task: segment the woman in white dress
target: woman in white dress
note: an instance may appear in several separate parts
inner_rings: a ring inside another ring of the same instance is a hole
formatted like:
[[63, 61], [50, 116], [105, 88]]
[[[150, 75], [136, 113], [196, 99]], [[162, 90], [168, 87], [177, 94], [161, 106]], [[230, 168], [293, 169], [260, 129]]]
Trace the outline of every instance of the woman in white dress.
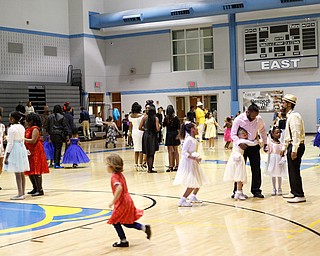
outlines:
[[[183, 185], [187, 187], [186, 191], [180, 199], [178, 203], [178, 207], [190, 207], [193, 205], [190, 203], [203, 203], [196, 196], [201, 186], [209, 183], [203, 172], [201, 168], [200, 163], [202, 159], [198, 153], [198, 142], [195, 136], [198, 135], [198, 129], [194, 123], [190, 122], [187, 122], [181, 125], [181, 129], [180, 131], [181, 137], [185, 138], [181, 154], [182, 156], [178, 169], [177, 174], [174, 180], [173, 185]], [[187, 198], [191, 193], [190, 202], [186, 202]]]
[[27, 150], [24, 143], [25, 135], [25, 129], [19, 122], [22, 117], [19, 111], [15, 111], [10, 114], [9, 119], [11, 125], [8, 130], [7, 142], [7, 146], [5, 152], [3, 166], [3, 171], [11, 172], [15, 173], [17, 186], [18, 190], [18, 195], [11, 198], [11, 200], [21, 200], [25, 199], [25, 179], [24, 172], [30, 170]]
[[219, 124], [218, 124], [213, 116], [212, 112], [208, 112], [206, 116], [205, 127], [205, 138], [209, 140], [209, 149], [215, 149], [214, 144], [214, 140], [217, 136], [216, 126], [217, 127], [221, 130], [223, 130], [222, 129]]
[[136, 102], [134, 102], [131, 109], [131, 113], [129, 116], [129, 123], [130, 121], [129, 130], [129, 134], [131, 134], [133, 142], [135, 158], [135, 170], [138, 171], [143, 170], [143, 166], [142, 168], [143, 162], [142, 145], [142, 141], [143, 131], [139, 130], [139, 126], [143, 116], [141, 113], [142, 108], [140, 104]]

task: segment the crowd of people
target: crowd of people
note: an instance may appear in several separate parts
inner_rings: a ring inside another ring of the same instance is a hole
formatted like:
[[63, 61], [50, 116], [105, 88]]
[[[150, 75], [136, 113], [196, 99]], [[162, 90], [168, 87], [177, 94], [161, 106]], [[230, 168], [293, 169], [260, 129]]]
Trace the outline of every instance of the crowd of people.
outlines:
[[[214, 141], [217, 136], [217, 129], [224, 131], [225, 151], [233, 147], [226, 166], [223, 180], [235, 182], [231, 197], [237, 200], [245, 200], [249, 197], [244, 192], [244, 187], [247, 182], [246, 162], [249, 158], [252, 177], [250, 190], [254, 198], [264, 198], [261, 188], [262, 181], [260, 164], [261, 160], [261, 147], [268, 156], [265, 173], [271, 176], [272, 184], [272, 196], [280, 195], [290, 203], [306, 202], [300, 172], [301, 159], [305, 150], [304, 140], [305, 136], [304, 123], [300, 114], [294, 110], [297, 100], [296, 96], [288, 94], [283, 97], [272, 127], [268, 133], [264, 120], [260, 117], [258, 106], [252, 103], [243, 114], [239, 111], [235, 117], [230, 116], [225, 118], [223, 128], [219, 124], [216, 119], [216, 113], [203, 109], [203, 104], [199, 101], [196, 109], [192, 106], [181, 124], [172, 105], [168, 105], [165, 111], [161, 106], [157, 110], [151, 99], [146, 102], [144, 111], [139, 103], [133, 102], [130, 114], [125, 115], [122, 123], [127, 145], [133, 145], [134, 157], [134, 167], [136, 171], [141, 171], [146, 169], [148, 173], [157, 173], [154, 167], [155, 154], [159, 149], [159, 144], [163, 143], [167, 147], [169, 164], [167, 172], [177, 172], [172, 185], [183, 185], [186, 189], [177, 203], [179, 207], [191, 207], [202, 202], [198, 197], [198, 193], [202, 185], [209, 184], [209, 180], [203, 171], [200, 164], [202, 159], [198, 151], [198, 145], [208, 139], [208, 150], [215, 150]], [[77, 129], [73, 120], [73, 110], [67, 102], [63, 107], [55, 105], [51, 114], [47, 105], [42, 115], [35, 113], [32, 103], [28, 102], [24, 108], [20, 103], [17, 107], [16, 111], [10, 112], [8, 129], [2, 123], [0, 114], [0, 175], [2, 171], [14, 173], [17, 187], [17, 195], [10, 198], [14, 200], [22, 200], [26, 198], [25, 192], [26, 182], [25, 176], [28, 176], [32, 185], [32, 190], [26, 193], [34, 197], [44, 195], [42, 184], [42, 175], [49, 173], [49, 166], [57, 169], [64, 168], [60, 165], [61, 159], [63, 164], [71, 164], [74, 169], [81, 163], [86, 163], [91, 161], [81, 147]], [[151, 236], [151, 226], [136, 222], [143, 214], [142, 210], [136, 209], [128, 191], [123, 171], [123, 161], [118, 154], [107, 155], [106, 162], [108, 171], [112, 173], [111, 184], [114, 197], [108, 207], [115, 207], [108, 222], [113, 225], [121, 241], [113, 244], [113, 247], [128, 247], [129, 243], [126, 238], [122, 225], [145, 232], [149, 240]], [[110, 142], [116, 147], [116, 135], [120, 132], [112, 116], [103, 122], [100, 112], [96, 119], [101, 132], [106, 125], [106, 148]], [[80, 119], [83, 129], [85, 138], [90, 139], [89, 125], [90, 119], [88, 111], [81, 107]], [[283, 195], [282, 186], [282, 177], [289, 175], [290, 192]], [[319, 145], [320, 135], [315, 138], [315, 145]], [[62, 159], [62, 148], [65, 142], [65, 152]], [[179, 154], [179, 145], [181, 149], [181, 160]], [[3, 147], [6, 140], [7, 146]]]
[[[247, 182], [246, 167], [246, 162], [249, 158], [252, 177], [250, 190], [254, 198], [264, 198], [261, 188], [262, 181], [261, 174], [261, 147], [268, 156], [264, 174], [270, 175], [272, 180], [272, 196], [278, 195], [286, 198], [289, 203], [305, 202], [300, 173], [301, 158], [304, 152], [304, 128], [303, 121], [300, 115], [293, 110], [296, 104], [296, 96], [287, 93], [282, 99], [281, 106], [277, 110], [271, 130], [267, 131], [265, 123], [259, 113], [259, 107], [253, 102], [244, 113], [238, 111], [235, 116], [225, 117], [223, 129], [215, 119], [216, 114], [203, 107], [203, 103], [198, 100], [196, 109], [192, 105], [181, 125], [172, 105], [168, 105], [163, 116], [163, 107], [159, 108], [156, 116], [153, 101], [148, 101], [142, 114], [142, 107], [136, 101], [133, 105], [129, 117], [129, 126], [128, 139], [132, 137], [135, 155], [135, 167], [137, 171], [142, 170], [146, 160], [148, 173], [157, 173], [153, 166], [155, 153], [159, 148], [159, 144], [163, 142], [167, 148], [169, 165], [167, 172], [178, 171], [174, 184], [183, 184], [188, 188], [177, 205], [182, 206], [193, 206], [185, 199], [193, 192], [191, 202], [199, 202], [200, 200], [194, 198], [202, 184], [206, 183], [206, 179], [198, 165], [201, 158], [197, 153], [198, 143], [203, 143], [203, 140], [208, 140], [208, 150], [215, 150], [214, 141], [217, 136], [217, 129], [224, 131], [225, 149], [233, 148], [225, 170], [224, 180], [235, 182], [231, 197], [242, 201], [249, 197], [243, 192], [243, 185]], [[289, 175], [290, 186], [291, 190], [289, 194], [282, 195], [282, 177]], [[197, 143], [191, 146], [189, 141], [192, 137]], [[181, 145], [182, 158], [179, 157], [179, 145]], [[200, 179], [194, 183], [194, 178], [191, 173]], [[190, 163], [190, 159], [196, 161]]]
[[[62, 107], [59, 105], [55, 105], [51, 114], [48, 106], [44, 106], [43, 113], [40, 115], [36, 113], [30, 100], [24, 108], [20, 101], [15, 111], [12, 111], [9, 116], [9, 122], [8, 127], [1, 123], [2, 119], [2, 110], [0, 114], [0, 175], [3, 171], [15, 173], [18, 194], [10, 198], [13, 200], [22, 200], [26, 198], [25, 191], [26, 183], [25, 176], [28, 176], [32, 185], [32, 190], [26, 193], [34, 197], [44, 195], [44, 191], [42, 185], [42, 174], [49, 174], [49, 166], [58, 169], [63, 168], [60, 163], [70, 164], [75, 168], [81, 163], [88, 163], [90, 160], [80, 146], [78, 135], [78, 131], [73, 120], [73, 111], [68, 102]], [[65, 142], [65, 151], [62, 159], [62, 147]]]
[[[159, 149], [159, 144], [164, 143], [168, 151], [168, 166], [167, 172], [178, 172], [174, 184], [183, 184], [187, 185], [187, 190], [179, 202], [179, 206], [192, 206], [185, 200], [191, 192], [196, 195], [200, 185], [205, 184], [206, 180], [199, 167], [200, 157], [197, 153], [197, 143], [202, 143], [204, 139], [208, 140], [208, 150], [215, 150], [214, 141], [217, 136], [217, 129], [224, 131], [225, 149], [229, 149], [233, 143], [232, 152], [229, 159], [224, 177], [224, 181], [233, 180], [234, 184], [232, 198], [243, 200], [249, 197], [243, 193], [243, 185], [247, 180], [245, 169], [245, 163], [249, 158], [252, 176], [250, 192], [257, 198], [264, 198], [261, 188], [260, 148], [262, 144], [264, 152], [268, 153], [268, 161], [266, 167], [266, 173], [272, 177], [272, 195], [282, 195], [282, 177], [288, 173], [291, 190], [289, 194], [282, 196], [292, 203], [305, 201], [300, 172], [301, 157], [304, 153], [304, 127], [302, 118], [294, 109], [296, 102], [296, 96], [288, 94], [283, 97], [281, 104], [281, 111], [274, 116], [274, 125], [270, 132], [269, 136], [264, 122], [260, 115], [258, 106], [252, 103], [244, 113], [238, 112], [235, 118], [231, 116], [225, 118], [223, 128], [217, 122], [213, 112], [203, 109], [203, 104], [198, 100], [196, 110], [192, 105], [181, 125], [172, 105], [168, 105], [165, 111], [162, 107], [156, 108], [151, 99], [146, 102], [144, 111], [138, 102], [133, 103], [130, 114], [126, 115], [122, 121], [124, 134], [128, 145], [133, 145], [135, 170], [141, 171], [146, 169], [148, 173], [157, 173], [154, 167], [155, 154]], [[49, 172], [47, 160], [51, 160], [49, 167], [64, 168], [59, 163], [70, 164], [75, 168], [80, 164], [90, 161], [81, 148], [77, 130], [73, 118], [73, 110], [67, 101], [63, 107], [55, 105], [51, 114], [45, 105], [43, 114], [39, 115], [35, 112], [30, 100], [25, 107], [20, 103], [10, 115], [10, 124], [7, 129], [0, 119], [0, 153], [1, 171], [15, 172], [18, 194], [11, 199], [25, 199], [25, 175], [29, 176], [33, 189], [27, 193], [36, 196], [44, 195], [42, 187], [42, 175]], [[111, 115], [104, 123], [99, 112], [96, 122], [106, 127], [106, 148], [110, 142], [116, 147], [117, 136], [120, 132]], [[83, 129], [85, 138], [90, 139], [89, 125], [90, 117], [87, 110], [81, 108], [80, 119]], [[66, 147], [63, 159], [61, 157], [64, 142]], [[189, 175], [193, 173], [197, 173], [198, 181]], [[4, 152], [4, 143], [5, 139], [8, 143]], [[179, 144], [181, 148], [182, 159], [179, 155]], [[199, 201], [197, 198], [190, 201]]]

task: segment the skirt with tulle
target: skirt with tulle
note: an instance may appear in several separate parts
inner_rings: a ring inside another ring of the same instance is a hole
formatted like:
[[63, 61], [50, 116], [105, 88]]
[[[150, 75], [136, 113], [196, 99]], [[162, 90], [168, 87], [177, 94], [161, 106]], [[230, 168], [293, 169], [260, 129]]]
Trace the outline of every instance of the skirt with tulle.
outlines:
[[[9, 155], [8, 160], [8, 164], [3, 163], [3, 171], [12, 172], [21, 172], [30, 171], [30, 168], [28, 158], [28, 152], [25, 146], [23, 141], [14, 141], [13, 146]], [[4, 159], [6, 159], [7, 151], [5, 153]]]
[[65, 164], [73, 164], [86, 163], [90, 161], [90, 160], [86, 154], [80, 146], [78, 145], [71, 144], [67, 149], [63, 157], [63, 159], [62, 163]]
[[204, 174], [202, 170], [201, 165], [196, 161], [187, 157], [183, 156], [179, 164], [178, 170], [176, 176], [174, 180], [173, 185], [182, 185], [186, 187], [193, 188], [198, 188], [204, 185], [210, 184], [207, 178]]
[[46, 159], [49, 160], [54, 160], [54, 146], [52, 142], [46, 140], [43, 144], [44, 150], [46, 155]]

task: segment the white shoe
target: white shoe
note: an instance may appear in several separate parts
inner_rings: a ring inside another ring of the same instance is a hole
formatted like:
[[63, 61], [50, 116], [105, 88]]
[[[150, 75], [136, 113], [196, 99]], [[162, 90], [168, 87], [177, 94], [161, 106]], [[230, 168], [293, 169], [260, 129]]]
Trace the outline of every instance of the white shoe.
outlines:
[[282, 194], [282, 189], [280, 187], [278, 190], [278, 195], [281, 196]]
[[276, 194], [276, 189], [273, 189], [272, 194], [271, 192], [271, 196], [275, 196]]
[[234, 198], [235, 200], [239, 199], [240, 200], [246, 200], [246, 198], [243, 193], [236, 192]]
[[17, 196], [11, 197], [10, 200], [24, 200], [25, 198], [25, 196], [23, 195], [19, 196], [18, 194]]
[[178, 207], [191, 207], [193, 206], [189, 203], [183, 198], [181, 198], [178, 203]]
[[245, 199], [248, 199], [248, 196], [246, 194], [242, 193], [243, 197], [245, 197]]
[[292, 193], [288, 193], [288, 194], [281, 196], [284, 198], [290, 198], [288, 199], [293, 198], [295, 197]]
[[204, 202], [200, 200], [195, 196], [197, 195], [191, 195], [190, 198], [190, 203], [201, 203]]
[[289, 203], [295, 203], [306, 202], [306, 198], [304, 197], [295, 197], [291, 199], [288, 199], [287, 202]]

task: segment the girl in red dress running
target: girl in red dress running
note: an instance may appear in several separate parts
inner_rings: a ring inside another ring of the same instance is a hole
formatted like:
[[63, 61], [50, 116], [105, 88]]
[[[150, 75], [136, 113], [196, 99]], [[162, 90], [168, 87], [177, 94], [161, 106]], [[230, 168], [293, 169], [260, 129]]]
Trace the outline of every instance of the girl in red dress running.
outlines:
[[123, 160], [119, 155], [115, 154], [110, 154], [106, 159], [107, 169], [109, 173], [112, 173], [111, 182], [112, 191], [114, 196], [113, 200], [110, 202], [109, 207], [115, 206], [112, 212], [112, 215], [108, 221], [108, 224], [113, 224], [120, 239], [120, 242], [115, 242], [112, 247], [128, 247], [129, 243], [126, 239], [122, 226], [123, 225], [128, 228], [133, 228], [144, 231], [147, 235], [147, 239], [151, 239], [151, 230], [150, 225], [144, 225], [136, 222], [143, 214], [143, 210], [136, 209], [132, 199], [129, 193], [124, 175], [122, 174], [123, 170]]

